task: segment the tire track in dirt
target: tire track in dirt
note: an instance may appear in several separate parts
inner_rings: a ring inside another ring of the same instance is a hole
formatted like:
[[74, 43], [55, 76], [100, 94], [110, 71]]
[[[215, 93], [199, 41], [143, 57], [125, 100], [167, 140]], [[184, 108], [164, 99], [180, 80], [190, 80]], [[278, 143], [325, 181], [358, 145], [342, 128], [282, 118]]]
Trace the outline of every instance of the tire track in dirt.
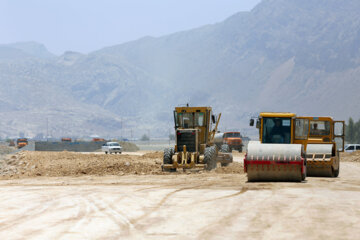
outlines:
[[110, 204], [102, 198], [98, 196], [92, 196], [87, 199], [91, 205], [95, 208], [97, 212], [102, 214], [107, 217], [105, 218], [113, 222], [117, 227], [119, 231], [115, 233], [114, 233], [113, 237], [114, 239], [118, 239], [125, 236], [136, 235], [141, 235], [137, 232], [136, 227], [128, 217], [126, 214], [119, 210], [112, 204]]
[[[242, 214], [244, 214], [244, 212], [240, 212], [231, 213], [218, 219], [214, 222], [212, 222], [206, 227], [201, 229], [199, 234], [198, 234], [196, 238], [199, 239], [211, 239], [212, 236], [218, 235], [218, 229], [222, 229], [220, 230], [226, 232], [224, 228], [228, 227], [226, 226], [231, 226], [231, 223]], [[259, 205], [259, 203], [263, 202], [268, 199], [268, 196], [263, 196], [262, 198], [258, 198], [252, 202], [248, 202], [244, 203], [244, 202], [239, 200], [239, 204], [238, 207], [240, 207], [245, 204], [246, 204], [246, 209], [253, 208], [254, 208]], [[229, 195], [227, 196], [234, 197], [239, 196], [249, 191], [257, 191], [254, 189], [250, 189], [246, 187], [242, 187], [244, 188], [240, 191], [234, 194]], [[220, 200], [226, 198], [226, 196], [218, 198], [216, 198]], [[271, 196], [273, 196], [275, 191], [271, 191]], [[231, 237], [234, 238], [234, 236]]]
[[200, 187], [204, 185], [198, 185], [196, 186], [190, 186], [177, 189], [168, 193], [150, 210], [146, 212], [141, 216], [132, 220], [131, 221], [133, 225], [135, 225], [140, 221], [145, 219], [151, 215], [153, 213], [159, 210], [162, 205], [169, 199], [177, 193], [178, 193], [182, 191], [199, 188]]
[[207, 200], [205, 201], [207, 202], [220, 200], [234, 197], [238, 196], [246, 192], [247, 190], [248, 192], [248, 188], [245, 187], [241, 187], [243, 188], [239, 191], [235, 193], [228, 195], [220, 197]]

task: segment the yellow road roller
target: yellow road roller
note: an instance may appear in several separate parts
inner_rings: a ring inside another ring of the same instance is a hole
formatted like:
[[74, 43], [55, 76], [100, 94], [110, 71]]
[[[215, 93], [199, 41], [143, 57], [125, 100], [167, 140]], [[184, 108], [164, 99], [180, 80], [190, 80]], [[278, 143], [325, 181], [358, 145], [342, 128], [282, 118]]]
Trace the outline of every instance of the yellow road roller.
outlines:
[[[259, 141], [251, 141], [248, 146], [247, 154], [244, 160], [244, 168], [247, 173], [248, 181], [301, 181], [305, 180], [306, 176], [322, 176], [337, 177], [339, 173], [339, 153], [344, 147], [344, 121], [334, 121], [329, 117], [298, 117], [293, 113], [280, 113], [264, 112], [259, 115], [255, 126], [259, 129]], [[254, 126], [254, 119], [250, 119], [250, 125]]]
[[[303, 132], [295, 132], [295, 126], [298, 125], [304, 124], [305, 119], [297, 119], [294, 113], [261, 112], [257, 120], [256, 126], [259, 130], [259, 141], [250, 141], [248, 145], [247, 152], [244, 161], [244, 169], [247, 174], [248, 182], [257, 181], [301, 181], [306, 179], [306, 163], [304, 146], [300, 143], [296, 143], [297, 138], [307, 139], [307, 130], [303, 129]], [[254, 126], [254, 119], [250, 119], [250, 125]]]
[[304, 127], [308, 129], [308, 133], [307, 140], [300, 140], [304, 146], [306, 151], [307, 171], [307, 176], [322, 177], [336, 177], [339, 175], [340, 167], [340, 152], [344, 151], [344, 128], [345, 124], [344, 121], [335, 121], [330, 117], [299, 117], [299, 119], [304, 119]]

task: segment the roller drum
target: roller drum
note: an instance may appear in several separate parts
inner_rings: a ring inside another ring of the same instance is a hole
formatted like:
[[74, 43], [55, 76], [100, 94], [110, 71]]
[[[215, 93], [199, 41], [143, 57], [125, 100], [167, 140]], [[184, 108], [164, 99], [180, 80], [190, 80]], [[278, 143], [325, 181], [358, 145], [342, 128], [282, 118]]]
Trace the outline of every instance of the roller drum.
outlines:
[[247, 173], [249, 182], [256, 181], [295, 181], [299, 182], [305, 179], [306, 175], [306, 167], [304, 163], [303, 145], [299, 144], [262, 144], [257, 141], [250, 141], [248, 147], [248, 149], [245, 161], [245, 166]]
[[308, 144], [307, 147], [306, 154], [308, 166], [307, 167], [307, 174], [308, 176], [319, 177], [333, 177], [334, 174], [333, 163], [335, 157], [331, 155], [333, 155], [333, 144]]
[[247, 158], [250, 159], [268, 159], [272, 160], [273, 158], [276, 159], [286, 159], [299, 160], [302, 158], [303, 154], [303, 146], [300, 144], [261, 144], [260, 142], [256, 141], [250, 141], [248, 145]]

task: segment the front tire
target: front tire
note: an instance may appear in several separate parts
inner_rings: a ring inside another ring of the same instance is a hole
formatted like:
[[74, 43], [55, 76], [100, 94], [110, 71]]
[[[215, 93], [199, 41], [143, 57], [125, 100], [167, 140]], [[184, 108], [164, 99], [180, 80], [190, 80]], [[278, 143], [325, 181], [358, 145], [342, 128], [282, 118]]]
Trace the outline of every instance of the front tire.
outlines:
[[305, 170], [303, 174], [302, 172], [301, 181], [305, 181], [307, 174], [307, 163], [305, 159], [304, 166], [304, 168]]
[[[172, 164], [172, 157], [174, 154], [174, 149], [172, 148], [165, 148], [164, 151], [163, 160], [163, 164]], [[171, 172], [175, 172], [177, 170], [174, 168], [167, 169], [163, 168], [163, 171]]]
[[339, 152], [337, 152], [338, 164], [338, 169], [336, 170], [332, 169], [332, 174], [334, 178], [338, 177], [340, 169], [340, 157]]
[[213, 147], [207, 147], [205, 150], [204, 157], [204, 161], [207, 165], [205, 169], [208, 171], [209, 171], [216, 168], [217, 164], [216, 159], [216, 151], [215, 146], [211, 146]]

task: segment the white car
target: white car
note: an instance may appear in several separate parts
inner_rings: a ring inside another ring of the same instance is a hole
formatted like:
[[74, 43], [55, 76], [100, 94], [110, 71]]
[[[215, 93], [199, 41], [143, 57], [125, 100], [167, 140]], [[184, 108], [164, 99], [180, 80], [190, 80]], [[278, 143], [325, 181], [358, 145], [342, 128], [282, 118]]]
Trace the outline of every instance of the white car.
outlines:
[[350, 152], [359, 151], [360, 149], [360, 144], [347, 144], [345, 147], [345, 152]]
[[122, 152], [122, 148], [118, 142], [109, 142], [105, 143], [102, 147], [102, 151], [106, 153], [105, 154], [117, 153], [121, 154]]

